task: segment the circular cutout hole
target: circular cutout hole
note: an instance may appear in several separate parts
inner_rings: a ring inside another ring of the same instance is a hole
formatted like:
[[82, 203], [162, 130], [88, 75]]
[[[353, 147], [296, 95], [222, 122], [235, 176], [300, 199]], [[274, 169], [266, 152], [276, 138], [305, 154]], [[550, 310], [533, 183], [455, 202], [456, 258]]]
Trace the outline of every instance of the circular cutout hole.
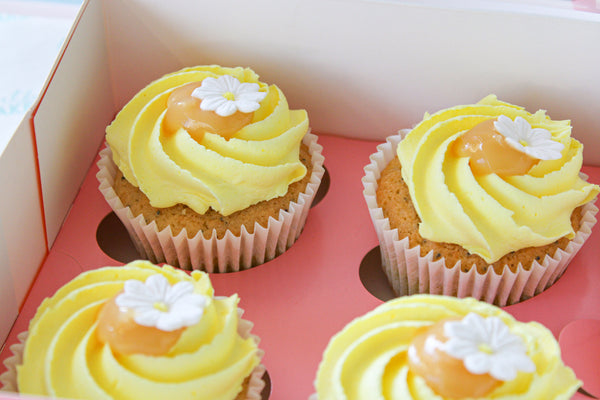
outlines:
[[261, 400], [268, 400], [270, 396], [272, 387], [271, 386], [271, 382], [270, 377], [267, 370], [265, 370], [265, 372], [263, 376], [263, 379], [265, 383], [265, 385], [262, 391], [261, 392]]
[[321, 202], [327, 193], [329, 189], [330, 185], [330, 176], [328, 171], [324, 165], [323, 167], [325, 171], [323, 176], [319, 187], [316, 193], [312, 203], [311, 208], [315, 206], [320, 202]]
[[101, 221], [97, 228], [96, 237], [97, 242], [102, 251], [110, 257], [124, 264], [141, 258], [135, 247], [125, 227], [113, 211]]
[[397, 297], [389, 283], [387, 278], [382, 268], [380, 251], [380, 247], [378, 246], [370, 250], [363, 258], [360, 264], [359, 273], [360, 280], [367, 291], [377, 298], [383, 301], [387, 301]]

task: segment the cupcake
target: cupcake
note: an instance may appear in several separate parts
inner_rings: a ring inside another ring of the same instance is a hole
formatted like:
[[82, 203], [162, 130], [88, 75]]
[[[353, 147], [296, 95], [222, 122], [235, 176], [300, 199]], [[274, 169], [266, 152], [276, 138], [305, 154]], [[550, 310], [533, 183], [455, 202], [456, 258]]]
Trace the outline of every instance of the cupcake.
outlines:
[[263, 352], [258, 347], [258, 338], [250, 333], [253, 324], [241, 318], [242, 310], [238, 308], [239, 297], [215, 297], [208, 274], [194, 270], [191, 275], [167, 265], [161, 268], [146, 261], [136, 261], [121, 267], [106, 267], [83, 273], [68, 283], [41, 304], [31, 322], [24, 345], [13, 349], [16, 358], [22, 361], [3, 378], [6, 389], [16, 389], [19, 393], [52, 397], [87, 399], [167, 399], [261, 399], [264, 369], [260, 362]]
[[475, 104], [452, 107], [424, 117], [412, 130], [404, 130], [380, 146], [365, 169], [364, 194], [379, 239], [384, 271], [397, 295], [424, 293], [471, 297], [502, 306], [518, 302], [540, 293], [554, 283], [589, 236], [598, 210], [593, 203], [599, 191], [599, 186], [585, 182], [586, 177], [580, 174], [583, 146], [571, 136], [570, 121], [553, 121], [541, 110], [531, 114], [521, 107], [499, 101], [493, 94]]
[[565, 366], [561, 359], [560, 348], [550, 331], [537, 322], [522, 323], [495, 306], [470, 298], [464, 299], [434, 295], [414, 295], [391, 300], [350, 323], [330, 340], [318, 369], [315, 382], [316, 394], [310, 398], [321, 400], [349, 398], [356, 399], [476, 399], [547, 400], [570, 399], [581, 384], [571, 369]]
[[127, 229], [140, 254], [153, 262], [164, 262], [186, 269], [200, 269], [210, 272], [227, 272], [250, 268], [276, 257], [292, 245], [301, 233], [311, 204], [324, 172], [320, 146], [315, 135], [309, 134], [309, 121], [305, 110], [290, 110], [284, 95], [278, 87], [260, 82], [258, 75], [248, 68], [226, 68], [218, 66], [201, 66], [185, 69], [163, 76], [140, 91], [126, 104], [106, 130], [107, 148], [101, 151], [98, 175], [101, 192]]

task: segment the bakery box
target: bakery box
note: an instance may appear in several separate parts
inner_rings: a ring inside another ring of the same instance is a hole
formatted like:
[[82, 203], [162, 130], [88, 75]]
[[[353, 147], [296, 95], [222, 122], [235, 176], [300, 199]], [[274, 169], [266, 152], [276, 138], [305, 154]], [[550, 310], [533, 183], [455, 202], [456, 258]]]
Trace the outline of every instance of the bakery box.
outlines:
[[[573, 135], [585, 145], [583, 170], [595, 184], [600, 182], [600, 106], [600, 14], [594, 2], [470, 0], [448, 2], [440, 0], [306, 0], [300, 1], [248, 0], [203, 1], [177, 0], [89, 0], [84, 3], [38, 101], [28, 113], [0, 157], [0, 184], [3, 189], [0, 204], [0, 343], [4, 343], [0, 358], [5, 361], [42, 299], [82, 271], [108, 265], [119, 265], [135, 257], [132, 245], [98, 190], [96, 158], [104, 142], [104, 129], [118, 111], [138, 90], [161, 75], [188, 66], [207, 64], [251, 66], [265, 82], [277, 83], [293, 108], [306, 108], [325, 157], [326, 177], [300, 239], [284, 253], [268, 263], [243, 272], [210, 275], [217, 294], [239, 293], [246, 317], [255, 323], [254, 332], [260, 336], [270, 383], [270, 399], [307, 399], [312, 392], [316, 369], [329, 338], [353, 318], [374, 308], [391, 294], [378, 267], [377, 238], [364, 202], [361, 180], [370, 155], [386, 137], [419, 121], [424, 112], [476, 101], [493, 92], [500, 99], [526, 107], [530, 111], [545, 108], [553, 119], [572, 119]], [[557, 283], [542, 294], [505, 309], [521, 321], [539, 320], [557, 336], [571, 328], [594, 330], [600, 319], [600, 269], [596, 267], [600, 237], [597, 229]], [[564, 341], [561, 345], [576, 373], [590, 374], [589, 357], [577, 357], [581, 347]], [[0, 399], [14, 398], [5, 392]]]

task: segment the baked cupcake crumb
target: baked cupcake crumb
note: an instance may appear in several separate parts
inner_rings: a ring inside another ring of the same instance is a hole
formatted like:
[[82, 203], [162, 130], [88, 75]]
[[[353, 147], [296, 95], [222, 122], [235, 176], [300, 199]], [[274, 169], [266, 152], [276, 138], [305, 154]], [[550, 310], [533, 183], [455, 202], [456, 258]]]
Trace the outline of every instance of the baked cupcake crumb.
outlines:
[[147, 224], [155, 220], [159, 231], [171, 225], [172, 233], [175, 237], [182, 229], [186, 227], [188, 237], [193, 238], [200, 230], [206, 240], [212, 236], [212, 230], [216, 230], [218, 240], [222, 238], [229, 229], [236, 237], [240, 235], [242, 225], [250, 233], [254, 233], [254, 223], [258, 222], [261, 226], [266, 227], [268, 223], [269, 217], [278, 218], [280, 210], [288, 210], [290, 202], [297, 200], [300, 193], [304, 192], [312, 174], [312, 167], [311, 158], [307, 145], [301, 144], [299, 156], [300, 160], [307, 169], [304, 178], [289, 185], [288, 191], [285, 195], [269, 200], [260, 202], [229, 215], [225, 216], [212, 209], [203, 214], [199, 214], [187, 206], [180, 204], [166, 208], [156, 208], [150, 205], [148, 198], [142, 193], [140, 189], [130, 184], [118, 170], [115, 179], [114, 189], [125, 207], [129, 207], [135, 217], [142, 214]]
[[[399, 237], [408, 237], [411, 248], [420, 245], [422, 257], [433, 251], [433, 261], [445, 257], [446, 267], [453, 267], [460, 259], [462, 272], [467, 272], [475, 265], [480, 274], [486, 273], [490, 265], [478, 255], [470, 253], [458, 244], [435, 242], [422, 238], [419, 232], [420, 219], [412, 203], [408, 187], [402, 178], [401, 167], [398, 157], [394, 157], [381, 173], [376, 193], [377, 201], [383, 211], [384, 217], [389, 219], [391, 229], [397, 228]], [[558, 248], [565, 250], [570, 240], [564, 237], [545, 246], [529, 247], [516, 251], [507, 254], [495, 262], [491, 264], [497, 274], [501, 274], [506, 264], [512, 272], [516, 271], [520, 262], [525, 270], [529, 270], [533, 261], [541, 262], [548, 253], [552, 257]], [[583, 205], [575, 209], [571, 216], [571, 223], [574, 230], [578, 231], [581, 224]]]

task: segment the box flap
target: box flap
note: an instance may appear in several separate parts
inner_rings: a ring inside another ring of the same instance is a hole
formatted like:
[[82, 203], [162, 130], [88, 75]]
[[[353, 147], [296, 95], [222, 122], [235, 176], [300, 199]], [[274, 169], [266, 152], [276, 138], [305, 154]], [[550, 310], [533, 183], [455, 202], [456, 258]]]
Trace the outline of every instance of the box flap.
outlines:
[[34, 146], [30, 129], [30, 115], [29, 112], [17, 129], [0, 158], [0, 185], [3, 195], [0, 210], [0, 259], [2, 263], [0, 270], [0, 342], [4, 341], [33, 280], [47, 253], [40, 198]]
[[51, 75], [38, 106], [33, 112], [34, 126], [37, 143], [49, 244], [51, 246], [62, 224], [67, 212], [104, 137], [104, 128], [113, 115], [113, 105], [105, 41], [102, 5], [101, 1], [90, 1], [83, 6], [63, 52], [59, 57], [59, 63]]

